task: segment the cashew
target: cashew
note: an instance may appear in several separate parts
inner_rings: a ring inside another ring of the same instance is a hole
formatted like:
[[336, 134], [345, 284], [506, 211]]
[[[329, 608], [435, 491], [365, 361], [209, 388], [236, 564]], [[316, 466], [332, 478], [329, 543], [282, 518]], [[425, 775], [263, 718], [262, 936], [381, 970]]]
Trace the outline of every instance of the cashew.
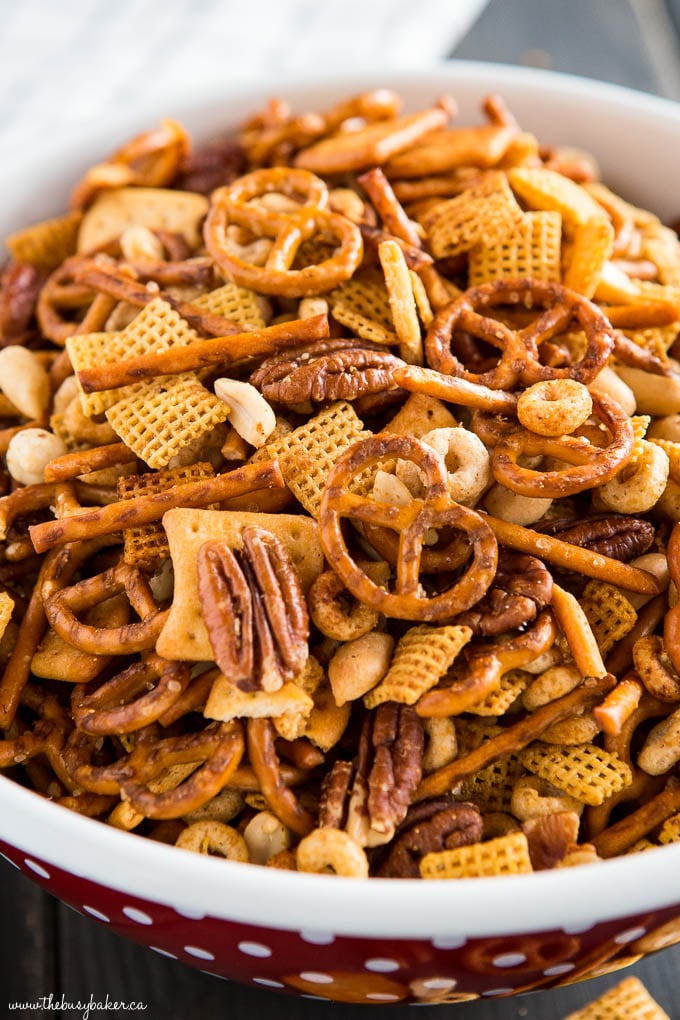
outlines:
[[522, 496], [499, 484], [495, 484], [486, 495], [484, 505], [488, 512], [494, 516], [506, 521], [524, 526], [530, 525], [541, 519], [547, 512], [553, 503], [551, 499]]
[[298, 309], [298, 318], [305, 319], [328, 313], [328, 303], [324, 298], [318, 297], [309, 297], [301, 299]]
[[274, 855], [289, 848], [291, 844], [291, 832], [273, 813], [267, 810], [259, 812], [252, 818], [243, 831], [243, 836], [247, 845], [251, 863], [263, 865]]
[[651, 439], [662, 439], [669, 440], [673, 442], [680, 442], [680, 414], [672, 414], [659, 418], [651, 423], [647, 431], [647, 437]]
[[64, 455], [68, 451], [65, 442], [54, 434], [42, 428], [30, 428], [17, 433], [11, 438], [6, 455], [7, 467], [13, 478], [25, 485], [38, 484], [45, 481], [45, 468], [48, 463], [57, 457]]
[[635, 414], [637, 405], [635, 395], [629, 385], [609, 366], [605, 366], [589, 386], [590, 391], [610, 397], [618, 403], [627, 415]]
[[567, 694], [579, 684], [582, 678], [581, 673], [574, 665], [562, 666], [551, 666], [537, 677], [535, 681], [525, 690], [521, 697], [524, 707], [531, 712]]
[[274, 411], [257, 389], [248, 383], [227, 378], [220, 378], [215, 381], [214, 388], [216, 396], [227, 403], [231, 408], [228, 419], [240, 436], [253, 446], [262, 447], [277, 425]]
[[511, 800], [511, 813], [522, 822], [530, 818], [549, 815], [562, 811], [572, 811], [580, 816], [584, 807], [583, 803], [551, 786], [548, 782], [536, 776], [523, 776], [518, 779], [513, 788]]
[[[661, 552], [650, 552], [631, 560], [630, 565], [646, 571], [654, 575], [659, 583], [660, 591], [667, 590], [670, 578], [667, 557]], [[636, 611], [649, 602], [655, 596], [620, 590]]]
[[70, 375], [65, 378], [53, 396], [53, 401], [52, 410], [53, 414], [63, 414], [74, 398], [80, 395], [80, 388], [76, 375]]
[[661, 775], [668, 771], [680, 760], [680, 709], [678, 709], [659, 723], [650, 731], [637, 758], [638, 767], [650, 775]]
[[0, 351], [0, 389], [18, 409], [23, 415], [30, 419], [40, 419], [48, 408], [51, 394], [50, 380], [47, 372], [35, 355], [26, 348], [11, 344]]
[[630, 388], [635, 396], [638, 413], [660, 416], [674, 415], [680, 411], [680, 377], [656, 375], [643, 370], [623, 365], [619, 365], [616, 372]]
[[126, 228], [120, 236], [120, 245], [122, 254], [125, 259], [145, 258], [156, 260], [163, 260], [163, 247], [160, 241], [148, 227], [138, 224]]
[[358, 699], [378, 684], [386, 674], [390, 664], [394, 643], [393, 638], [387, 634], [374, 630], [356, 639], [346, 642], [340, 646], [328, 664], [328, 675], [336, 705], [341, 706], [347, 702]]

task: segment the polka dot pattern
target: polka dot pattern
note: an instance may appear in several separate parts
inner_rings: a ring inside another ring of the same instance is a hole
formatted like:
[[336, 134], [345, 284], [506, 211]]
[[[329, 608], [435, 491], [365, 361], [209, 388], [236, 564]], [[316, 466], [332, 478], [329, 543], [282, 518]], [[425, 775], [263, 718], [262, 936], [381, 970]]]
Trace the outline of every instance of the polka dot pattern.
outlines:
[[333, 984], [333, 977], [326, 973], [311, 971], [304, 971], [299, 975], [302, 980], [315, 984]]
[[238, 948], [240, 952], [246, 955], [261, 958], [271, 957], [273, 951], [267, 946], [262, 943], [246, 941], [238, 942]]
[[183, 947], [185, 953], [197, 959], [206, 960], [214, 960], [215, 956], [213, 953], [203, 948], [191, 945], [187, 945]]
[[614, 940], [617, 944], [623, 945], [636, 940], [646, 934], [646, 928], [639, 926], [641, 927], [632, 928], [617, 935]]
[[51, 878], [50, 872], [46, 868], [29, 858], [25, 858], [24, 861], [25, 866], [38, 876], [46, 880]]
[[493, 966], [500, 968], [510, 968], [520, 966], [526, 962], [527, 958], [525, 954], [517, 952], [518, 953], [511, 953], [501, 954], [493, 958]]
[[88, 905], [83, 905], [82, 909], [85, 913], [89, 915], [95, 919], [100, 921], [104, 923], [110, 923], [110, 917], [101, 911], [92, 907]]
[[171, 959], [176, 960], [178, 957], [174, 954], [164, 949], [154, 946], [150, 946], [151, 949], [158, 954]]
[[320, 931], [306, 930], [300, 931], [300, 938], [305, 942], [315, 945], [331, 945], [335, 940], [335, 936], [330, 933]]
[[395, 960], [386, 958], [374, 958], [365, 961], [364, 965], [365, 969], [371, 971], [379, 973], [387, 973], [399, 970], [401, 965]]
[[253, 982], [257, 984], [265, 987], [274, 988], [280, 989], [286, 986], [281, 982], [270, 978], [262, 977], [253, 977]]
[[137, 924], [150, 926], [153, 925], [153, 920], [151, 916], [145, 912], [137, 908], [128, 906], [124, 906], [122, 912], [127, 918]]

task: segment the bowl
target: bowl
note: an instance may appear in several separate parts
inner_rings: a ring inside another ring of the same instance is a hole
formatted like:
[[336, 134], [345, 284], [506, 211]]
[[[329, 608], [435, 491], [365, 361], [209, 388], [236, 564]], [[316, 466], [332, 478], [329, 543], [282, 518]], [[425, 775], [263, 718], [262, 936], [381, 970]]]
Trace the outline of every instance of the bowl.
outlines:
[[[0, 776], [0, 850], [9, 862], [75, 909], [162, 954], [212, 974], [271, 989], [352, 1003], [448, 1003], [507, 996], [603, 974], [680, 940], [680, 847], [670, 846], [592, 866], [465, 882], [367, 881], [285, 872], [195, 855], [115, 829], [73, 813]], [[480, 98], [491, 90], [502, 94], [523, 125], [545, 142], [583, 147], [598, 156], [604, 179], [621, 194], [669, 219], [678, 217], [677, 166], [680, 161], [680, 107], [652, 97], [564, 75], [483, 64], [456, 63], [420, 72], [301, 81], [285, 86], [265, 82], [260, 88], [167, 102], [165, 110], [136, 108], [127, 120], [59, 142], [3, 172], [3, 233], [61, 210], [70, 185], [88, 164], [164, 114], [184, 120], [197, 138], [212, 136], [276, 92], [284, 92], [294, 106], [320, 108], [342, 95], [383, 84], [399, 89], [415, 109], [445, 91], [453, 93], [461, 107], [461, 124], [479, 119]]]

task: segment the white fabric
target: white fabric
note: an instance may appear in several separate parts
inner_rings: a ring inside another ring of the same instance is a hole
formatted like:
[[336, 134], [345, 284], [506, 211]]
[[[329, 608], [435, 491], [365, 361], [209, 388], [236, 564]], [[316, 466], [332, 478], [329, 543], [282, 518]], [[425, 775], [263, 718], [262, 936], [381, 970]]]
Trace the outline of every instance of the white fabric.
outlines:
[[181, 97], [183, 91], [214, 88], [218, 96], [233, 82], [255, 82], [258, 78], [278, 76], [284, 89], [286, 78], [300, 72], [324, 74], [355, 70], [419, 67], [449, 54], [487, 0], [205, 0], [25, 0], [3, 8], [0, 37], [0, 142], [5, 159], [18, 148], [43, 137], [50, 141], [59, 135], [83, 131], [103, 118], [118, 118], [140, 102], [162, 109], [165, 97]]

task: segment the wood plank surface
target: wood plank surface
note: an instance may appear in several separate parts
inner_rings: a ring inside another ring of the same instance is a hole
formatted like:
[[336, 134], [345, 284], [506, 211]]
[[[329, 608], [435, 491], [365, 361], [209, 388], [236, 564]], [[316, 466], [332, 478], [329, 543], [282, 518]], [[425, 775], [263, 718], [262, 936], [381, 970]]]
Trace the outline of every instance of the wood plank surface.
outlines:
[[[358, 1020], [369, 1015], [376, 1020], [411, 1015], [433, 1020], [451, 1016], [458, 1020], [559, 1020], [629, 974], [637, 974], [673, 1020], [680, 1020], [680, 947], [672, 948], [617, 974], [553, 992], [541, 992], [511, 1000], [484, 1001], [447, 1008], [426, 1006], [411, 1014], [397, 1007], [372, 1007], [370, 1013], [355, 1007], [294, 998], [232, 984], [192, 970], [114, 935], [104, 927], [54, 901], [4, 861], [0, 861], [0, 1017], [76, 1016], [45, 1011], [6, 1011], [7, 1004], [53, 993], [56, 1000], [63, 992], [67, 999], [113, 996], [147, 1002], [146, 1020], [293, 1020]], [[451, 55], [455, 58], [544, 66], [680, 98], [680, 0], [492, 0], [476, 24]], [[126, 1017], [130, 1014], [108, 1012], [90, 1017]]]

